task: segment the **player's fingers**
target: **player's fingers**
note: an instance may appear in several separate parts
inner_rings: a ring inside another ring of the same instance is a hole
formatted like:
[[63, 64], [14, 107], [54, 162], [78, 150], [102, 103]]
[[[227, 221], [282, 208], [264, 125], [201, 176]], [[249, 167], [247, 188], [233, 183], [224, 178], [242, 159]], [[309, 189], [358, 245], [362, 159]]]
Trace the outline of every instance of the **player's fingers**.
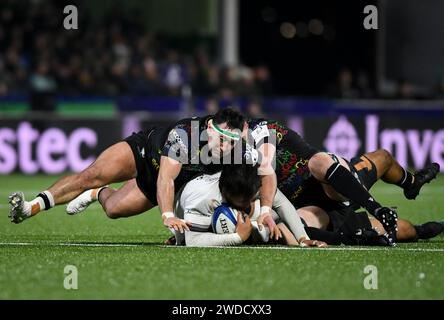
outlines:
[[319, 241], [317, 245], [317, 247], [322, 248], [327, 247], [327, 243], [323, 242], [324, 241]]
[[280, 229], [276, 226], [275, 229], [275, 240], [279, 240], [282, 236]]
[[310, 246], [314, 247], [318, 247], [320, 245], [320, 241], [314, 240], [312, 241], [312, 245]]
[[179, 231], [177, 225], [174, 224], [172, 227], [173, 227], [175, 231]]
[[275, 232], [274, 228], [269, 228], [270, 233], [269, 237], [271, 238], [269, 239], [273, 239], [275, 234]]
[[280, 239], [282, 235], [281, 234], [280, 230], [276, 225], [275, 230], [275, 239], [278, 240]]
[[179, 219], [179, 222], [178, 223], [183, 230], [191, 231], [189, 230], [191, 229], [187, 226], [190, 225], [191, 227], [191, 223], [189, 223], [183, 219]]
[[191, 226], [191, 224], [190, 224], [184, 220], [183, 219], [179, 220], [181, 221], [181, 225], [183, 229], [184, 230], [189, 231], [189, 226]]

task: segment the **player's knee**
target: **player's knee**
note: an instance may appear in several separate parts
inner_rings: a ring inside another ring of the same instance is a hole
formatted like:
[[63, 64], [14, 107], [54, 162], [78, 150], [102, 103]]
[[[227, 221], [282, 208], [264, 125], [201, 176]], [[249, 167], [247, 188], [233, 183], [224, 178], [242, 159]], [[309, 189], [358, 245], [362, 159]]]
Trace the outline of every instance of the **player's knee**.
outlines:
[[105, 211], [108, 218], [113, 219], [117, 219], [121, 217], [122, 216], [120, 210], [115, 206], [105, 206]]
[[397, 236], [399, 241], [416, 241], [417, 239], [417, 234], [416, 230], [412, 224], [410, 222], [402, 220], [398, 220], [398, 229]]
[[308, 166], [309, 169], [313, 174], [320, 173], [325, 166], [328, 161], [329, 157], [327, 153], [322, 152], [320, 152], [315, 154], [309, 159]]
[[378, 152], [378, 154], [384, 162], [385, 163], [391, 163], [393, 159], [393, 157], [391, 153], [388, 150], [384, 149], [378, 149], [377, 154]]
[[111, 197], [109, 197], [107, 198], [102, 200], [101, 203], [102, 206], [108, 218], [112, 219], [116, 219], [120, 217], [120, 210], [119, 210], [117, 205], [116, 205], [115, 201], [113, 201]]
[[321, 152], [317, 153], [311, 157], [308, 163], [308, 167], [310, 171], [314, 176], [316, 179], [320, 180], [324, 180], [327, 171], [334, 162], [330, 155], [325, 152]]

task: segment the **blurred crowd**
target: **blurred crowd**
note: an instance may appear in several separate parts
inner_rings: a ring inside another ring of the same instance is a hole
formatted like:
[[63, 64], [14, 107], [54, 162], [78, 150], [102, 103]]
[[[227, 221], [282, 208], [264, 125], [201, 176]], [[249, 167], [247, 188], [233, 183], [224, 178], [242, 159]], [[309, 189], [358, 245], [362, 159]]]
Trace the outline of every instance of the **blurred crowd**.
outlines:
[[326, 95], [330, 97], [342, 99], [372, 99], [376, 98], [393, 99], [444, 99], [444, 75], [443, 75], [436, 88], [415, 85], [415, 84], [405, 80], [394, 81], [382, 80], [378, 92], [372, 88], [368, 73], [363, 70], [354, 71], [347, 67], [339, 69], [334, 83], [327, 88]]
[[219, 65], [206, 44], [197, 43], [191, 52], [180, 51], [159, 35], [148, 31], [137, 20], [116, 9], [105, 15], [105, 19], [99, 22], [91, 20], [85, 12], [80, 18], [78, 30], [64, 30], [62, 8], [58, 8], [49, 2], [43, 2], [31, 2], [31, 7], [21, 8], [19, 2], [10, 2], [8, 6], [0, 4], [0, 96], [25, 94], [31, 92], [45, 93], [56, 92], [60, 95], [70, 96], [87, 95], [146, 95], [150, 96], [173, 95], [182, 95], [185, 89], [194, 95], [198, 95], [230, 99], [235, 96], [244, 96], [253, 97], [273, 94], [273, 86], [268, 68], [264, 64], [253, 67], [241, 66], [233, 67]]
[[[109, 96], [131, 95], [156, 96], [208, 96], [207, 109], [212, 111], [219, 100], [231, 101], [237, 97], [246, 97], [250, 99], [251, 110], [256, 110], [260, 103], [260, 97], [274, 95], [275, 91], [270, 71], [266, 65], [248, 66], [225, 66], [218, 63], [214, 48], [209, 48], [207, 43], [197, 41], [191, 50], [182, 50], [166, 37], [146, 30], [141, 21], [114, 7], [100, 19], [93, 19], [84, 11], [80, 17], [78, 30], [64, 30], [63, 25], [63, 6], [50, 1], [9, 1], [0, 3], [0, 96], [30, 95], [42, 107], [53, 104], [54, 94], [75, 97], [84, 95]], [[325, 96], [350, 99], [361, 98], [444, 98], [444, 76], [439, 88], [428, 91], [403, 81], [393, 84], [383, 84], [384, 97], [376, 94], [367, 73], [343, 68], [325, 91]]]

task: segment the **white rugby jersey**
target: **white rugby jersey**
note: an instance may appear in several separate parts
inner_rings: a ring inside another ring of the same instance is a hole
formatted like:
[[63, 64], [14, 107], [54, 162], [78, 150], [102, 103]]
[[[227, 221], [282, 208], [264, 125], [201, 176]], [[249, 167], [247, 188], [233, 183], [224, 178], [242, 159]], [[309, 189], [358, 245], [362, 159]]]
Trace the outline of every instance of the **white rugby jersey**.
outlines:
[[[181, 191], [177, 194], [176, 199], [175, 212], [176, 216], [183, 219], [191, 224], [191, 230], [185, 232], [185, 242], [187, 246], [204, 246], [235, 245], [243, 243], [240, 237], [237, 233], [227, 234], [216, 234], [212, 232], [211, 222], [214, 209], [222, 203], [222, 196], [219, 189], [219, 180], [221, 172], [210, 175], [205, 174], [197, 177], [187, 183]], [[296, 210], [286, 197], [278, 189], [273, 204], [273, 208], [281, 220], [286, 223], [291, 232], [295, 235], [296, 239], [303, 237], [309, 238], [305, 231], [304, 227]], [[251, 218], [252, 222], [258, 218], [260, 214], [260, 204], [259, 200], [255, 202], [255, 209]], [[180, 237], [176, 237], [180, 243]]]

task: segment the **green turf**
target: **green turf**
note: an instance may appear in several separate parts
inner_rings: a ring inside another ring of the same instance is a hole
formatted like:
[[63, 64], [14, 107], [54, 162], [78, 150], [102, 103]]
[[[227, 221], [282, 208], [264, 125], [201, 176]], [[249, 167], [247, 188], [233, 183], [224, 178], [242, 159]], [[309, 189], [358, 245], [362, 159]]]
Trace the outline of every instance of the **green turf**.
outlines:
[[[6, 199], [9, 192], [21, 189], [29, 197], [44, 189], [54, 181], [55, 177], [41, 176], [26, 177], [17, 175], [0, 176], [0, 260], [0, 299], [444, 299], [444, 242], [442, 237], [414, 244], [401, 244], [396, 248], [372, 248], [360, 251], [299, 249], [279, 250], [261, 248], [221, 249], [163, 247], [162, 243], [170, 234], [162, 226], [158, 212], [154, 211], [128, 219], [112, 220], [105, 217], [98, 205], [94, 205], [83, 214], [71, 217], [64, 213], [64, 207], [55, 208], [19, 225], [11, 224], [6, 217], [8, 208]], [[396, 187], [379, 184], [374, 189], [375, 198], [388, 205], [396, 205], [401, 216], [416, 223], [434, 219], [444, 220], [443, 206], [444, 176], [440, 176], [438, 180], [424, 187], [421, 197], [414, 201], [406, 201]], [[364, 267], [372, 264], [378, 269], [378, 290], [368, 290], [364, 288]], [[64, 290], [65, 265], [75, 265], [78, 270], [78, 290]], [[406, 251], [410, 249], [426, 249], [430, 251]], [[81, 244], [95, 244], [104, 246], [85, 246]], [[24, 243], [28, 245], [14, 245], [10, 243]]]

